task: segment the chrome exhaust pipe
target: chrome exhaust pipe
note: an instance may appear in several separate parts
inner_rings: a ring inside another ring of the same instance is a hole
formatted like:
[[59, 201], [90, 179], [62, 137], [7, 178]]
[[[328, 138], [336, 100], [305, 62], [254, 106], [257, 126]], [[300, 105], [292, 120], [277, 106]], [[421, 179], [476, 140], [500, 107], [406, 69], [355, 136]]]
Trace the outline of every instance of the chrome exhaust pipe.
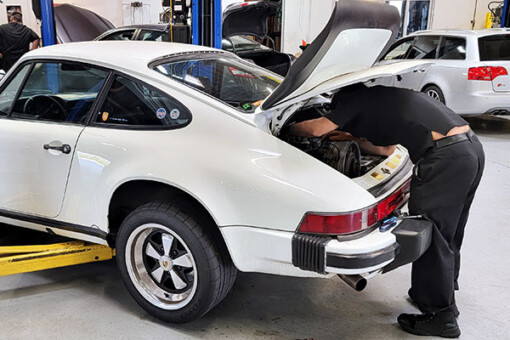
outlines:
[[339, 278], [341, 279], [348, 285], [354, 289], [359, 292], [363, 290], [364, 290], [367, 285], [367, 280], [363, 277], [360, 275], [348, 275], [338, 274]]

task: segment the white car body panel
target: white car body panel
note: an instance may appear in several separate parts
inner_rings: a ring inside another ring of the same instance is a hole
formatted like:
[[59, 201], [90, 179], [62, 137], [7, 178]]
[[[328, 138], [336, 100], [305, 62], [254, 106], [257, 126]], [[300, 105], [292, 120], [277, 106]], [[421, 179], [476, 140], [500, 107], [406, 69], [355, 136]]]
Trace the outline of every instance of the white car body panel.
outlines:
[[[240, 270], [298, 276], [322, 276], [294, 267], [290, 260], [293, 235], [304, 215], [309, 211], [344, 212], [356, 210], [375, 204], [377, 199], [368, 192], [366, 186], [348, 178], [327, 165], [273, 136], [267, 128], [270, 114], [262, 112], [248, 116], [210, 97], [148, 69], [148, 63], [157, 58], [174, 53], [214, 51], [203, 47], [166, 43], [138, 42], [92, 42], [51, 47], [29, 52], [19, 62], [44, 59], [68, 60], [93, 64], [126, 73], [171, 95], [191, 111], [193, 120], [186, 128], [164, 131], [154, 131], [104, 128], [93, 126], [74, 126], [66, 124], [37, 123], [44, 136], [36, 138], [30, 143], [39, 147], [40, 154], [47, 158], [49, 151], [43, 150], [41, 143], [59, 140], [73, 146], [73, 152], [65, 158], [72, 161], [64, 167], [66, 176], [59, 176], [57, 183], [45, 182], [57, 188], [67, 187], [61, 211], [54, 219], [56, 223], [82, 226], [107, 233], [109, 204], [114, 191], [127, 181], [140, 180], [154, 181], [181, 189], [199, 201], [211, 215], [222, 232], [234, 262]], [[343, 246], [337, 241], [327, 245], [331, 252], [342, 251], [364, 253], [395, 241], [391, 232], [381, 233], [377, 229], [371, 234]], [[383, 74], [389, 76], [427, 64], [422, 61], [405, 65], [392, 65], [345, 75], [336, 85], [364, 81]], [[27, 121], [12, 121], [0, 118], [0, 130], [16, 130], [17, 136], [30, 136], [35, 123]], [[106, 243], [96, 237], [63, 229], [51, 228], [56, 234], [99, 243]], [[2, 221], [21, 226], [46, 231], [47, 226], [2, 217]], [[19, 206], [32, 208], [34, 198], [21, 196]], [[343, 271], [343, 273], [367, 273], [382, 266]], [[2, 152], [1, 157], [16, 164], [16, 154]], [[49, 212], [39, 210], [41, 216], [55, 215], [56, 207]], [[387, 190], [389, 194], [401, 184], [407, 177]], [[59, 199], [56, 195], [48, 204], [55, 206]], [[25, 173], [29, 180], [39, 178], [33, 174]], [[47, 140], [46, 134], [55, 135]], [[77, 143], [71, 141], [79, 136]], [[2, 204], [1, 209], [10, 208]], [[323, 86], [330, 88], [333, 83]]]
[[[480, 61], [478, 39], [486, 36], [506, 34], [510, 33], [509, 29], [488, 29], [479, 31], [445, 30], [436, 30], [416, 32], [404, 38], [427, 36], [435, 36], [461, 38], [466, 39], [466, 56], [464, 60], [430, 59], [426, 60], [432, 63], [426, 72], [414, 72], [403, 75], [401, 80], [384, 84], [421, 91], [430, 85], [436, 85], [443, 93], [446, 105], [460, 115], [473, 115], [489, 113], [490, 114], [499, 110], [510, 111], [510, 97], [508, 93], [510, 89], [510, 76], [498, 76], [492, 81], [480, 81], [468, 80], [468, 71], [471, 67], [494, 66], [505, 67], [510, 75], [510, 61], [506, 60], [494, 61]], [[376, 63], [381, 65], [405, 62], [413, 59], [401, 59], [397, 60], [383, 60]]]
[[74, 149], [79, 136], [85, 127], [73, 125], [63, 126], [59, 124], [13, 120], [4, 120], [0, 126], [0, 153], [2, 157], [2, 165], [0, 169], [0, 175], [3, 184], [0, 193], [0, 206], [4, 209], [24, 213], [28, 213], [44, 217], [56, 217], [60, 213], [66, 189], [67, 180], [71, 163], [71, 155], [66, 155], [56, 151], [42, 149], [44, 144], [59, 145], [68, 144]]
[[[320, 62], [314, 69], [312, 73], [302, 84], [302, 85], [287, 97], [281, 99], [276, 104], [272, 106], [273, 109], [291, 104], [303, 100], [304, 95], [311, 97], [325, 92], [310, 94], [312, 90], [316, 89], [318, 84], [327, 84], [331, 88], [337, 88], [335, 80], [348, 73], [365, 70], [371, 67], [387, 43], [391, 36], [392, 32], [388, 30], [378, 29], [350, 29], [340, 33]], [[351, 51], [351, 53], [341, 53], [345, 51]]]

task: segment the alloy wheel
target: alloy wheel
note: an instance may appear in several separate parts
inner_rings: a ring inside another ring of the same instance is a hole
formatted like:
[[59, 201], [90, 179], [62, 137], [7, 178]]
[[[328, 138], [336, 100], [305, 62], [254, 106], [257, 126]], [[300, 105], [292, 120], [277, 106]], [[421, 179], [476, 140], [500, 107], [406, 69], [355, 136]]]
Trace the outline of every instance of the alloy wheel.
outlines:
[[439, 93], [436, 90], [432, 89], [430, 89], [425, 92], [425, 93], [432, 98], [438, 101], [442, 101], [441, 100]]
[[133, 231], [127, 240], [125, 261], [130, 278], [136, 288], [143, 297], [156, 307], [167, 310], [174, 310], [182, 308], [188, 304], [195, 294], [198, 280], [195, 260], [187, 244], [171, 229], [159, 224], [146, 224], [140, 226]]

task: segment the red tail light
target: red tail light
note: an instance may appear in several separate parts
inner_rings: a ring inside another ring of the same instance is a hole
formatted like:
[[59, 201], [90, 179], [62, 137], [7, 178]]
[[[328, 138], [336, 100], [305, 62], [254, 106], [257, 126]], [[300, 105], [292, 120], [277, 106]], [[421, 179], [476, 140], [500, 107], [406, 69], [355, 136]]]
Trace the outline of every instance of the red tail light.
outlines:
[[361, 210], [337, 214], [325, 213], [327, 214], [313, 213], [307, 213], [300, 224], [299, 232], [303, 233], [332, 235], [347, 234], [353, 233], [370, 227], [374, 225], [379, 221], [383, 219], [404, 203], [408, 196], [410, 182], [408, 181], [391, 195], [374, 205]]
[[477, 67], [469, 68], [468, 75], [468, 80], [475, 80], [490, 81], [501, 75], [508, 75], [506, 68], [498, 66], [491, 66], [489, 67]]

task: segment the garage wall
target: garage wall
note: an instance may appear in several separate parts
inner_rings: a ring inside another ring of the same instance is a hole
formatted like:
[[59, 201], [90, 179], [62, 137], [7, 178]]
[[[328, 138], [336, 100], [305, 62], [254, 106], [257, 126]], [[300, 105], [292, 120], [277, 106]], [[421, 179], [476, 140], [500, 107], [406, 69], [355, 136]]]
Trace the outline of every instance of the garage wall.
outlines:
[[224, 11], [226, 7], [231, 4], [236, 3], [245, 2], [242, 0], [222, 0], [222, 7]]
[[[488, 11], [487, 4], [493, 0], [446, 0], [435, 0], [434, 5], [434, 9], [432, 19], [432, 29], [472, 29], [472, 22], [474, 16], [475, 18], [475, 24], [474, 29], [483, 29], [485, 24], [485, 16]], [[476, 15], [475, 12], [475, 3], [476, 5]]]
[[142, 7], [131, 7], [131, 0], [122, 0], [122, 4], [123, 18], [124, 25], [141, 24], [155, 24], [159, 23], [159, 14], [163, 11], [162, 2], [161, 0], [146, 0], [142, 1], [143, 5]]
[[301, 51], [299, 47], [304, 39], [308, 43], [312, 42], [325, 26], [334, 8], [335, 0], [283, 0], [283, 9], [282, 32], [283, 37], [282, 46], [282, 52], [295, 54]]

